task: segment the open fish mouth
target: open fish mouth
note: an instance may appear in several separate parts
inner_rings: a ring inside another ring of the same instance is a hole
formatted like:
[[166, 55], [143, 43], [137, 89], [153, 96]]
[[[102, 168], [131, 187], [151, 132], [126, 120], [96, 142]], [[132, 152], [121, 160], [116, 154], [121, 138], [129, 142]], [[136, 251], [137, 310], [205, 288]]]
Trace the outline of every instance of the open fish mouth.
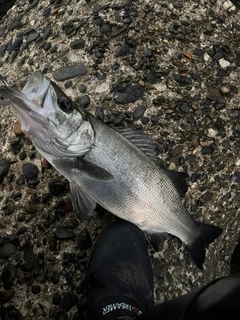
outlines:
[[29, 112], [34, 110], [35, 113], [39, 107], [43, 108], [43, 103], [48, 90], [51, 81], [40, 72], [38, 71], [31, 76], [25, 85], [21, 92], [13, 88], [10, 88], [7, 81], [4, 77], [0, 75], [0, 79], [5, 86], [0, 86], [0, 104], [3, 105], [11, 104], [11, 107], [15, 110], [20, 107], [24, 109]]

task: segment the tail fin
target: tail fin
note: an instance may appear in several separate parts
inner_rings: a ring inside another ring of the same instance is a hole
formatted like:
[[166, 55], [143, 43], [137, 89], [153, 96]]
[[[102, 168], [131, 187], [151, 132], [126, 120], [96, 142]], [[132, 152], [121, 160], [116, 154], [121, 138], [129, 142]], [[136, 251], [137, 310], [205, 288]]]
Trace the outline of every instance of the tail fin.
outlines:
[[222, 233], [222, 229], [218, 227], [201, 223], [199, 223], [199, 227], [198, 231], [197, 236], [192, 244], [186, 246], [193, 260], [200, 269], [202, 269], [205, 258], [205, 254], [206, 254], [205, 250], [206, 246], [212, 242]]

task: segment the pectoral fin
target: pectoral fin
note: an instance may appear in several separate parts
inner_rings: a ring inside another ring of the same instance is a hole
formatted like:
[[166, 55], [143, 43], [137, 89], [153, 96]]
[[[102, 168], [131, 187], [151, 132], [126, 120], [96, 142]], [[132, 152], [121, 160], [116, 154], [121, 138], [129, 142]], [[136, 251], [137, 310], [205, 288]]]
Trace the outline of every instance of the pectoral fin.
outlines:
[[76, 184], [71, 182], [70, 185], [71, 197], [74, 209], [76, 212], [77, 216], [80, 221], [84, 221], [87, 220], [96, 207], [96, 203], [86, 192], [82, 191], [80, 187]]
[[90, 177], [94, 179], [104, 181], [102, 180], [109, 181], [107, 180], [112, 180], [113, 178], [112, 174], [110, 173], [106, 170], [90, 162], [83, 159], [84, 158], [79, 158], [78, 161], [78, 168], [82, 173], [86, 174]]

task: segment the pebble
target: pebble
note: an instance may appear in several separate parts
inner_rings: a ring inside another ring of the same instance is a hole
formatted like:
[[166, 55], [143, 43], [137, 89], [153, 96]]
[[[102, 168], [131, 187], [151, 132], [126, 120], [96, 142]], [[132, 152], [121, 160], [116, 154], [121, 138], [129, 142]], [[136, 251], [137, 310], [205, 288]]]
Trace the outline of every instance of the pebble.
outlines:
[[78, 39], [76, 40], [75, 40], [70, 43], [70, 47], [73, 49], [83, 49], [85, 45], [85, 41], [82, 39]]
[[51, 195], [55, 196], [59, 196], [60, 195], [66, 191], [66, 186], [67, 186], [65, 182], [60, 180], [55, 179], [51, 179], [48, 183], [48, 187]]
[[51, 232], [48, 236], [48, 243], [50, 251], [55, 251], [57, 247], [57, 241], [56, 234]]
[[134, 111], [132, 115], [133, 120], [138, 120], [143, 117], [144, 114], [146, 110], [146, 107], [142, 105], [138, 105], [138, 106]]
[[88, 95], [84, 95], [77, 100], [77, 104], [82, 108], [87, 108], [89, 105], [91, 101], [90, 102], [90, 97]]
[[9, 302], [14, 296], [15, 294], [15, 290], [13, 289], [8, 289], [10, 290], [6, 290], [2, 292], [2, 302], [5, 303]]
[[60, 305], [61, 301], [61, 296], [59, 292], [57, 292], [53, 294], [52, 300], [52, 304], [56, 305]]
[[77, 64], [65, 67], [63, 67], [59, 69], [53, 73], [53, 78], [57, 81], [63, 81], [74, 78], [74, 77], [86, 75], [87, 74], [87, 70], [85, 66], [83, 64], [79, 63]]
[[77, 301], [76, 295], [71, 291], [70, 291], [66, 293], [65, 293], [62, 299], [62, 307], [66, 310], [68, 311], [69, 310], [74, 306]]
[[0, 246], [0, 257], [4, 259], [7, 259], [11, 257], [16, 251], [16, 246], [11, 243], [6, 243]]
[[86, 85], [85, 84], [81, 84], [79, 87], [79, 92], [81, 93], [85, 93], [87, 89]]
[[73, 218], [70, 218], [66, 220], [64, 224], [64, 227], [71, 229], [73, 229], [77, 228], [78, 224], [79, 226], [79, 221], [77, 219]]
[[32, 285], [32, 288], [31, 289], [33, 294], [35, 295], [40, 293], [41, 289], [40, 285], [36, 284]]
[[144, 88], [138, 85], [127, 85], [124, 89], [123, 87], [123, 91], [118, 91], [114, 92], [113, 97], [115, 103], [120, 104], [125, 104], [137, 101], [139, 99], [144, 96]]
[[23, 257], [25, 262], [33, 268], [36, 268], [38, 264], [38, 262], [36, 256], [33, 251], [33, 247], [32, 245], [28, 245], [24, 250], [24, 252]]
[[77, 244], [78, 246], [81, 250], [85, 250], [91, 247], [92, 243], [92, 241], [88, 231], [87, 228], [85, 228], [81, 230], [78, 236], [77, 240]]
[[22, 168], [24, 177], [27, 179], [33, 179], [37, 178], [38, 174], [39, 174], [39, 170], [37, 166], [31, 163], [27, 163], [23, 164]]
[[36, 32], [32, 32], [34, 33], [29, 34], [26, 40], [26, 45], [28, 45], [34, 41], [38, 38], [40, 34]]
[[101, 93], [105, 92], [109, 90], [109, 84], [105, 82], [104, 82], [100, 84], [96, 87], [95, 92], [97, 93]]
[[145, 73], [144, 76], [144, 78], [148, 83], [153, 84], [157, 84], [159, 80], [155, 75], [154, 72], [148, 72], [150, 73]]
[[201, 48], [196, 48], [195, 50], [194, 48], [193, 54], [199, 56], [203, 56], [204, 54], [204, 50], [200, 49]]
[[17, 120], [14, 124], [14, 133], [18, 136], [20, 136], [24, 134], [21, 128], [21, 124], [20, 120]]
[[219, 89], [215, 88], [210, 89], [207, 93], [206, 98], [207, 96], [207, 99], [214, 101], [218, 101], [222, 99], [222, 97], [220, 93]]
[[103, 120], [104, 118], [103, 108], [99, 107], [97, 107], [95, 113], [95, 117], [98, 119]]
[[27, 200], [24, 205], [24, 207], [26, 211], [26, 212], [31, 213], [35, 213], [39, 210], [38, 209], [37, 205], [30, 200]]
[[0, 158], [0, 184], [3, 180], [5, 175], [6, 176], [7, 175], [10, 167], [10, 162], [7, 160], [3, 158]]
[[120, 57], [126, 55], [128, 52], [129, 54], [129, 47], [126, 43], [124, 44], [116, 50], [115, 57]]
[[230, 66], [230, 62], [224, 59], [224, 58], [220, 58], [222, 59], [219, 59], [219, 63], [222, 68], [225, 69], [229, 66]]
[[18, 51], [20, 48], [22, 44], [23, 40], [22, 38], [17, 38], [10, 47], [9, 50], [9, 54], [13, 53], [14, 51]]
[[51, 7], [50, 6], [45, 8], [44, 7], [42, 15], [46, 18], [48, 18], [51, 14]]
[[201, 152], [203, 155], [210, 154], [214, 153], [213, 152], [213, 148], [210, 146], [204, 146], [203, 148], [202, 146]]
[[5, 290], [6, 290], [10, 289], [13, 284], [14, 280], [15, 280], [16, 276], [18, 270], [16, 266], [12, 264], [8, 264], [4, 267], [3, 271], [2, 276], [3, 285]]
[[58, 271], [54, 271], [51, 277], [51, 280], [53, 284], [57, 284], [59, 281], [59, 275]]
[[55, 231], [56, 237], [56, 238], [60, 240], [64, 240], [71, 239], [75, 237], [75, 234], [70, 230], [64, 227], [60, 226], [56, 228], [56, 233]]

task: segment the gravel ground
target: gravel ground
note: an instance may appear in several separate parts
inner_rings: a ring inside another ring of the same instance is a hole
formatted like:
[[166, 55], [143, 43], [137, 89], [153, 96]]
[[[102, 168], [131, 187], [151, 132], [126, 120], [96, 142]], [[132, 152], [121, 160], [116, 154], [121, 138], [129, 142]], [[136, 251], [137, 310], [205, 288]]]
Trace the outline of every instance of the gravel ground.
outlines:
[[[69, 0], [31, 1], [19, 0], [1, 20], [0, 31], [0, 72], [8, 81], [10, 85], [21, 89], [25, 82], [34, 71], [41, 70], [56, 82], [69, 96], [98, 117], [113, 126], [139, 126], [152, 135], [157, 143], [156, 149], [163, 166], [170, 170], [187, 172], [190, 176], [190, 186], [184, 201], [190, 213], [199, 221], [215, 224], [224, 230], [223, 234], [208, 248], [203, 271], [197, 269], [178, 239], [171, 237], [161, 242], [157, 254], [149, 245], [149, 252], [153, 268], [156, 304], [186, 293], [214, 279], [239, 269], [239, 251], [232, 255], [239, 239], [240, 222], [240, 126], [239, 89], [240, 49], [239, 1], [175, 1], [135, 0], [97, 1]], [[30, 140], [22, 134], [18, 121], [6, 107], [1, 107], [0, 136], [0, 249], [1, 299], [0, 312], [3, 319], [84, 319], [86, 306], [85, 277], [86, 264], [91, 245], [99, 231], [114, 217], [100, 207], [85, 224], [78, 223], [71, 205], [68, 182], [37, 153]]]

